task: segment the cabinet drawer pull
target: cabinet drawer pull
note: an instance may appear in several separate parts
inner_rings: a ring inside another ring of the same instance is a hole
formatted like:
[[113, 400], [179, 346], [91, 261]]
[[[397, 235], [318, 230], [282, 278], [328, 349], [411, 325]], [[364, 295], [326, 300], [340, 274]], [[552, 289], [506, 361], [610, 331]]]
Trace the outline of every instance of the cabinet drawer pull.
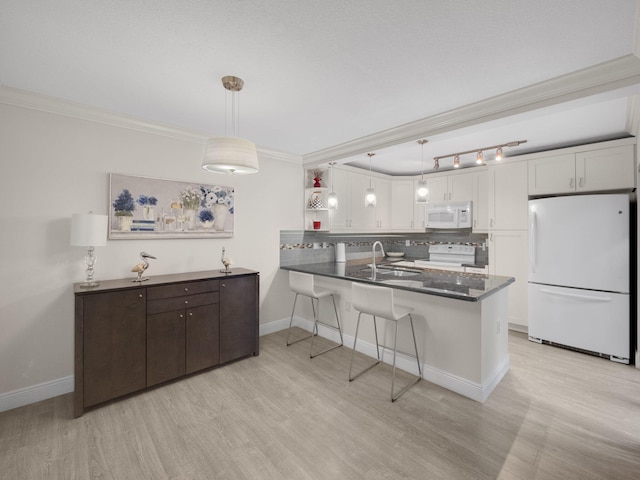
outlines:
[[188, 301], [186, 300], [184, 302], [186, 306], [188, 303]]
[[189, 316], [193, 316], [193, 313], [191, 312], [189, 312]]
[[143, 298], [143, 294], [139, 294], [139, 298]]
[[186, 287], [184, 288], [185, 292], [188, 292], [189, 291], [188, 287]]
[[179, 314], [179, 318], [183, 318], [185, 316], [183, 314]]

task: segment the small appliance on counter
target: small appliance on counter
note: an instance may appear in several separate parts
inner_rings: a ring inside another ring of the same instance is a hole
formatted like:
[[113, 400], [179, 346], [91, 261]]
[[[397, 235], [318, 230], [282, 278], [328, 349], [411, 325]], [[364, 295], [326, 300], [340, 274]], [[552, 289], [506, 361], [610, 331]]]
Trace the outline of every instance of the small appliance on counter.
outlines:
[[335, 254], [336, 262], [341, 263], [347, 262], [346, 261], [345, 244], [341, 242], [335, 244]]

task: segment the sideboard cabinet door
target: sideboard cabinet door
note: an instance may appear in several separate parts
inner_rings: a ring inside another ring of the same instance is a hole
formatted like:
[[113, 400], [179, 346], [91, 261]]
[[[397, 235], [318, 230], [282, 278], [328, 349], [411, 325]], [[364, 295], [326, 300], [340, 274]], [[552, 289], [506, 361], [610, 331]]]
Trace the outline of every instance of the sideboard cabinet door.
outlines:
[[145, 388], [146, 380], [146, 296], [144, 288], [121, 291], [85, 295], [83, 299], [84, 339], [83, 359], [84, 363], [83, 382], [84, 406], [91, 406]]
[[221, 280], [220, 295], [220, 362], [224, 363], [247, 356], [258, 354], [258, 289], [258, 274], [238, 277], [228, 278]]
[[158, 313], [147, 316], [147, 386], [154, 385], [185, 375], [185, 311], [181, 310]]

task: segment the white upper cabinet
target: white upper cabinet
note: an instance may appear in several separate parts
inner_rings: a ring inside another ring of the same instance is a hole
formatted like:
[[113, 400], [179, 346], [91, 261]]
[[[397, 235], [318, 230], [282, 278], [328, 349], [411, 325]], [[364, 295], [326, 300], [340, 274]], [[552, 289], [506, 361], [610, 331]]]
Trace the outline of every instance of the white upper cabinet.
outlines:
[[[390, 189], [391, 182], [386, 179], [341, 169], [333, 168], [333, 186], [338, 198], [338, 208], [334, 210], [329, 210], [330, 228], [333, 231], [345, 230], [368, 231], [379, 229], [390, 229], [390, 202], [391, 194]], [[370, 185], [375, 189], [377, 200], [376, 207], [365, 207], [364, 199], [366, 190]]]
[[473, 201], [474, 172], [470, 172], [468, 173], [460, 173], [448, 176], [447, 178], [448, 182], [448, 188], [447, 201]]
[[529, 161], [528, 192], [531, 195], [541, 195], [555, 193], [569, 193], [575, 191], [575, 154], [565, 154], [536, 159]]
[[546, 156], [529, 159], [529, 177], [528, 191], [529, 195], [538, 195], [617, 190], [629, 190], [636, 187], [636, 175], [634, 149], [634, 145], [623, 145], [615, 147], [603, 148], [594, 150], [576, 151], [572, 149], [566, 153], [559, 155]]
[[474, 173], [456, 173], [454, 174], [439, 176], [427, 176], [427, 185], [429, 190], [428, 199], [429, 203], [437, 203], [453, 201], [473, 201], [473, 195]]
[[489, 189], [488, 211], [489, 215], [489, 230], [510, 230], [527, 229], [528, 209], [527, 180], [527, 161], [496, 163], [488, 167]]
[[636, 171], [633, 145], [628, 145], [612, 148], [576, 153], [576, 190], [581, 191], [598, 191], [636, 188]]
[[414, 228], [414, 217], [416, 208], [415, 199], [415, 181], [410, 179], [408, 180], [393, 180], [391, 183], [391, 207], [390, 211], [391, 223], [391, 229], [403, 231], [412, 230]]
[[489, 221], [488, 204], [489, 190], [488, 170], [484, 169], [473, 173], [473, 200], [472, 207], [473, 231], [484, 232], [488, 231]]

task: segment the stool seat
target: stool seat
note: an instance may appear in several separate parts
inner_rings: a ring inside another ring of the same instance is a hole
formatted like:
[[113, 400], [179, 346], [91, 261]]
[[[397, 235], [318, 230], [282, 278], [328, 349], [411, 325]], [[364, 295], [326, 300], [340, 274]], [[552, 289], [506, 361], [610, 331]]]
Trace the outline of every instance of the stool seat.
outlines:
[[[294, 300], [287, 339], [287, 347], [300, 341], [311, 338], [311, 342], [310, 359], [339, 347], [343, 346], [343, 341], [342, 332], [335, 300], [336, 291], [329, 289], [315, 286], [313, 275], [301, 272], [289, 271], [289, 287], [296, 294]], [[301, 338], [295, 340], [290, 342], [290, 338], [297, 299], [299, 294], [310, 298], [314, 319], [314, 323], [311, 335]], [[313, 353], [314, 337], [318, 335], [318, 324], [337, 330], [340, 337], [340, 344], [328, 348], [322, 351]], [[320, 299], [325, 298], [330, 296], [332, 298], [336, 321], [336, 325], [327, 324], [321, 321], [319, 313]]]
[[[391, 388], [391, 401], [394, 402], [408, 389], [422, 378], [422, 370], [419, 358], [412, 317], [413, 308], [395, 304], [393, 290], [392, 288], [353, 282], [352, 287], [352, 303], [355, 309], [359, 312], [349, 370], [349, 381], [352, 381], [381, 362], [379, 343], [378, 339], [376, 318], [380, 317], [395, 322], [395, 331], [393, 351], [393, 364]], [[411, 328], [419, 376], [403, 388], [398, 393], [394, 393], [398, 328], [399, 320], [409, 318]], [[377, 354], [377, 361], [355, 375], [352, 375], [353, 357], [355, 353], [360, 322], [362, 314], [367, 314], [373, 317]]]

